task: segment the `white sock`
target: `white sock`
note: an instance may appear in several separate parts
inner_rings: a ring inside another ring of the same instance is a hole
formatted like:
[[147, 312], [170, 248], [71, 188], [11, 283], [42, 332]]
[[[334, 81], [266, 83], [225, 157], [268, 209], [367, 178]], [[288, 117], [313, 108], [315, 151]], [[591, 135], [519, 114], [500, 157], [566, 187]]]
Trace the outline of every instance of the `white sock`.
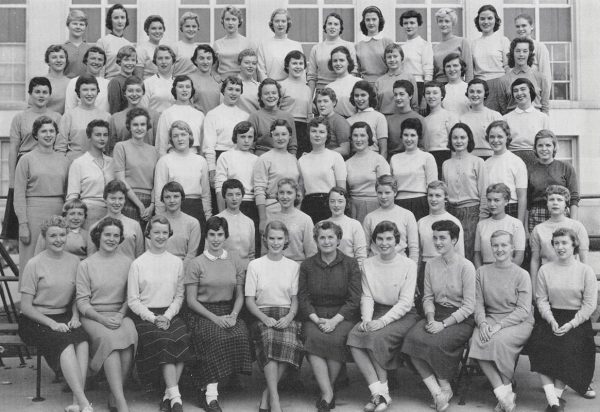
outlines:
[[163, 401], [170, 399], [169, 394], [168, 394], [166, 389], [165, 388], [165, 393], [163, 397]]
[[543, 386], [544, 391], [548, 402], [548, 405], [552, 406], [555, 405], [559, 405], [559, 401], [557, 395], [556, 397], [555, 389], [553, 384], [548, 384]]
[[561, 389], [554, 387], [555, 395], [556, 393], [557, 398], [562, 398], [562, 396], [564, 392], [565, 388]]
[[218, 383], [209, 383], [211, 384], [207, 384], [206, 391], [206, 400], [208, 404], [214, 400], [218, 400], [218, 391], [217, 386], [218, 388]]
[[380, 387], [380, 383], [381, 382], [377, 381], [373, 383], [369, 385], [368, 385], [371, 395], [375, 395], [379, 394]]
[[389, 394], [389, 390], [388, 381], [384, 382], [380, 382], [379, 384], [380, 390], [381, 395], [384, 396], [389, 405], [391, 398]]
[[506, 395], [510, 393], [508, 387], [507, 389], [506, 385], [501, 385], [494, 389], [493, 391], [498, 400], [502, 400]]
[[435, 396], [440, 393], [441, 393], [441, 389], [439, 384], [437, 380], [434, 375], [430, 375], [429, 377], [423, 379], [423, 381], [429, 390], [432, 395]]
[[513, 392], [512, 383], [510, 383], [503, 386], [506, 388], [508, 394], [512, 393]]
[[451, 385], [449, 381], [444, 379], [439, 379], [439, 384], [442, 390], [448, 392], [452, 390]]
[[181, 396], [178, 386], [174, 386], [166, 389], [166, 394], [170, 400], [171, 402], [171, 406], [172, 406], [176, 403], [182, 403]]

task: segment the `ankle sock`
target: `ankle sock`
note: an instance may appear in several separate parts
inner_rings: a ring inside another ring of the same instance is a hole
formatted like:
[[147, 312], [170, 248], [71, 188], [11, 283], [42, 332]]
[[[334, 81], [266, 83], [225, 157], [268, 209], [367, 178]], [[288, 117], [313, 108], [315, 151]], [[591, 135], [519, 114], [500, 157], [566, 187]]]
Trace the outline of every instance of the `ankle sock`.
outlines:
[[553, 384], [548, 384], [543, 386], [544, 391], [548, 402], [548, 405], [552, 406], [555, 405], [559, 405], [559, 401], [557, 395], [556, 397], [555, 389]]
[[218, 388], [218, 383], [209, 383], [211, 384], [207, 384], [206, 391], [206, 400], [207, 404], [209, 404], [214, 400], [218, 400], [218, 391], [217, 386]]
[[165, 394], [169, 397], [170, 401], [172, 407], [175, 403], [182, 403], [181, 396], [178, 386], [174, 386], [170, 388], [167, 388]]
[[430, 375], [430, 376], [424, 379], [423, 380], [423, 381], [429, 390], [430, 392], [434, 397], [440, 393], [441, 393], [441, 388], [437, 380], [434, 375]]

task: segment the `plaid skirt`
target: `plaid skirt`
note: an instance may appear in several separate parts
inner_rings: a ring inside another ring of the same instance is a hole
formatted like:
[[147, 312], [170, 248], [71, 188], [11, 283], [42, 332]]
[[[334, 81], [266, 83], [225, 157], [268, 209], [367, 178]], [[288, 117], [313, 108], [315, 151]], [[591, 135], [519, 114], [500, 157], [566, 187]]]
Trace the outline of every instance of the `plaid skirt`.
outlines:
[[506, 214], [515, 218], [518, 219], [518, 203], [508, 203], [505, 208], [505, 212]]
[[[199, 388], [211, 383], [216, 383], [233, 374], [251, 374], [252, 364], [249, 341], [249, 334], [245, 322], [238, 318], [235, 326], [227, 329], [222, 328], [207, 318], [187, 309], [184, 316], [186, 321], [195, 353], [196, 361], [190, 368], [194, 382]], [[222, 316], [230, 314], [232, 309], [232, 302], [218, 302], [214, 303], [202, 303], [205, 308], [217, 316]]]
[[[263, 322], [259, 321], [255, 322], [252, 326], [251, 333], [256, 352], [256, 358], [262, 370], [270, 360], [287, 363], [297, 368], [301, 365], [304, 352], [303, 346], [300, 339], [301, 335], [301, 324], [294, 319], [286, 329], [278, 329], [267, 327]], [[264, 314], [277, 320], [284, 316], [289, 312], [289, 308], [285, 307], [269, 307], [260, 309]]]
[[469, 261], [473, 261], [474, 253], [474, 248], [477, 224], [479, 220], [479, 211], [480, 207], [479, 205], [463, 207], [456, 207], [449, 205], [447, 209], [449, 213], [456, 217], [461, 223], [464, 235], [464, 240], [465, 256]]
[[[23, 315], [18, 318], [19, 328], [19, 334], [24, 343], [30, 346], [36, 346], [43, 356], [49, 359], [58, 359], [63, 351], [71, 344], [75, 345], [88, 340], [88, 336], [82, 326], [69, 332], [58, 332]], [[68, 323], [71, 318], [71, 313], [53, 315], [45, 315], [59, 323]]]
[[[145, 227], [145, 222], [142, 221], [141, 216], [139, 210], [129, 198], [126, 198], [126, 202], [122, 210], [122, 214], [126, 216], [139, 222], [143, 230]], [[134, 191], [135, 194], [145, 207], [149, 207], [152, 201], [152, 197], [150, 193]]]
[[528, 230], [530, 234], [537, 225], [544, 222], [550, 218], [550, 213], [546, 205], [534, 205], [529, 208], [528, 214]]
[[[152, 323], [143, 320], [133, 312], [129, 314], [134, 323], [137, 331], [139, 340], [136, 358], [136, 362], [139, 378], [146, 383], [155, 383], [159, 381], [161, 376], [160, 371], [161, 364], [174, 364], [188, 361], [193, 359], [193, 353], [190, 349], [190, 336], [187, 331], [186, 325], [180, 317], [176, 316], [171, 320], [169, 329], [165, 330], [159, 328]], [[150, 310], [156, 314], [164, 314], [166, 308]]]

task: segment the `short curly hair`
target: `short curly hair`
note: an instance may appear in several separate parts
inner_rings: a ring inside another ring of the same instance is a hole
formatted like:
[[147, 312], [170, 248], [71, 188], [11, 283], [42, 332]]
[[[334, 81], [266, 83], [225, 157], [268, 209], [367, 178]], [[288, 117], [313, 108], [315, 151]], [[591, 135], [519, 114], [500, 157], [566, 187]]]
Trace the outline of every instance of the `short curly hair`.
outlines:
[[152, 127], [150, 115], [146, 109], [141, 107], [135, 107], [128, 111], [126, 115], [126, 120], [125, 124], [128, 131], [131, 131], [131, 123], [134, 118], [140, 116], [145, 116], [147, 123], [147, 131], [151, 129]]
[[552, 243], [553, 247], [555, 238], [559, 237], [566, 236], [570, 238], [572, 242], [574, 250], [574, 254], [578, 254], [580, 247], [580, 240], [578, 234], [574, 230], [570, 228], [563, 227], [555, 230], [552, 234]]
[[516, 64], [514, 53], [516, 46], [521, 43], [527, 43], [529, 48], [529, 53], [527, 61], [527, 64], [530, 68], [533, 64], [535, 59], [535, 48], [534, 43], [531, 39], [523, 37], [517, 37], [511, 41], [509, 53], [507, 54], [509, 67], [514, 68]]
[[46, 237], [47, 232], [50, 227], [58, 227], [66, 230], [68, 227], [67, 223], [64, 217], [57, 215], [53, 215], [45, 219], [44, 219], [40, 226], [41, 233], [42, 237]]
[[263, 241], [267, 246], [268, 249], [268, 243], [267, 243], [269, 232], [275, 230], [284, 232], [284, 240], [285, 238], [283, 250], [287, 249], [289, 245], [289, 231], [285, 224], [278, 220], [273, 220], [266, 225], [262, 238]]
[[122, 243], [124, 239], [124, 231], [123, 224], [120, 219], [118, 219], [111, 217], [104, 217], [91, 229], [90, 236], [92, 241], [96, 248], [96, 249], [100, 249], [100, 238], [105, 228], [111, 226], [116, 226], [120, 231], [120, 239], [119, 243]]
[[385, 220], [378, 223], [375, 227], [371, 235], [371, 240], [375, 243], [378, 235], [385, 232], [393, 232], [394, 237], [396, 242], [396, 244], [400, 243], [400, 239], [401, 235], [396, 223], [388, 220]]
[[348, 72], [350, 73], [354, 71], [356, 65], [352, 56], [350, 52], [347, 47], [343, 46], [338, 46], [333, 49], [332, 49], [330, 53], [330, 57], [328, 61], [327, 66], [330, 71], [333, 71], [333, 65], [332, 61], [334, 53], [343, 53], [346, 57], [347, 62], [348, 60]]
[[57, 123], [51, 118], [49, 116], [43, 115], [37, 118], [36, 118], [32, 126], [32, 137], [37, 140], [37, 135], [39, 131], [44, 124], [52, 124], [55, 130], [55, 131], [57, 135], [59, 131]]
[[320, 230], [333, 230], [337, 238], [339, 243], [343, 236], [343, 231], [341, 227], [337, 224], [329, 220], [324, 220], [317, 223], [313, 228], [313, 238], [316, 243], [318, 238]]

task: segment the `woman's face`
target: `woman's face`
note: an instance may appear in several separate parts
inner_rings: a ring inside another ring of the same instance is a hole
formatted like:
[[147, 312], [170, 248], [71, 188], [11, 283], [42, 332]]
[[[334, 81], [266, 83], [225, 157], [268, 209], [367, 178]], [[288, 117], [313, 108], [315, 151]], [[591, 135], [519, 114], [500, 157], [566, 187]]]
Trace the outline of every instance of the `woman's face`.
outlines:
[[46, 245], [46, 249], [51, 252], [55, 253], [59, 253], [63, 251], [66, 240], [67, 232], [66, 228], [62, 228], [58, 226], [50, 226], [47, 230], [45, 238]]
[[163, 195], [163, 202], [165, 205], [168, 212], [173, 213], [178, 212], [181, 208], [182, 200], [182, 196], [180, 192], [165, 191]]
[[376, 190], [377, 197], [380, 207], [384, 208], [388, 208], [394, 205], [394, 201], [396, 194], [390, 185], [379, 185]]
[[206, 236], [206, 242], [207, 248], [210, 253], [214, 255], [220, 255], [222, 252], [224, 244], [226, 239], [225, 232], [221, 226], [218, 230], [209, 229]]
[[362, 89], [356, 88], [353, 93], [354, 100], [357, 110], [364, 110], [370, 107], [369, 104], [369, 96], [370, 98], [368, 91]]
[[437, 24], [440, 31], [443, 35], [451, 34], [453, 29], [453, 23], [451, 18], [447, 15], [436, 18], [438, 19], [437, 20]]
[[49, 86], [41, 85], [36, 85], [33, 89], [30, 95], [30, 101], [36, 108], [41, 109], [46, 107], [51, 96]]
[[214, 63], [213, 54], [208, 51], [203, 50], [199, 50], [197, 54], [195, 62], [200, 72], [205, 73], [209, 73], [211, 70]]
[[552, 138], [542, 138], [538, 139], [535, 145], [535, 150], [537, 155], [540, 162], [545, 164], [553, 161], [554, 155], [554, 143]]
[[425, 90], [424, 94], [427, 105], [431, 108], [437, 107], [441, 105], [442, 101], [442, 93], [440, 88], [438, 87], [427, 87]]
[[364, 22], [369, 36], [373, 36], [379, 33], [379, 18], [376, 12], [370, 12], [365, 14], [364, 18]]
[[525, 42], [516, 44], [513, 52], [513, 56], [517, 67], [527, 67], [527, 62], [529, 58], [530, 53], [529, 44]]
[[449, 231], [437, 231], [433, 230], [433, 243], [436, 250], [440, 255], [445, 255], [448, 253], [453, 251], [456, 241], [451, 238]]
[[393, 49], [389, 52], [385, 53], [385, 61], [387, 66], [389, 70], [393, 71], [399, 69], [401, 66], [403, 61], [400, 53], [398, 49]]
[[288, 27], [288, 23], [287, 16], [284, 14], [277, 14], [273, 17], [272, 21], [273, 29], [275, 34], [278, 35], [285, 35], [287, 32]]
[[319, 124], [315, 126], [311, 126], [309, 131], [310, 141], [313, 149], [317, 149], [322, 148], [325, 146], [327, 139], [327, 126], [324, 124]]
[[518, 18], [515, 22], [515, 27], [517, 36], [520, 37], [531, 38], [534, 29], [527, 19], [522, 18]]
[[284, 184], [279, 186], [277, 193], [277, 198], [283, 210], [284, 209], [289, 209], [294, 207], [294, 203], [296, 199], [297, 193], [294, 187], [289, 184]]
[[353, 129], [351, 138], [354, 149], [357, 152], [361, 152], [364, 150], [368, 149], [369, 145], [368, 140], [369, 142], [369, 137], [366, 128], [357, 128]]
[[419, 137], [417, 132], [415, 129], [405, 128], [402, 133], [402, 140], [405, 148], [407, 152], [411, 152], [418, 149], [418, 145]]
[[305, 72], [305, 63], [304, 59], [300, 58], [300, 59], [291, 58], [289, 62], [288, 68], [289, 74], [292, 78], [296, 78], [297, 79], [303, 77]]
[[126, 26], [127, 16], [125, 10], [121, 9], [117, 9], [113, 11], [111, 18], [112, 22], [112, 27], [113, 27], [112, 31], [116, 33], [122, 33]]
[[122, 73], [126, 75], [127, 76], [131, 76], [136, 66], [137, 60], [137, 55], [133, 53], [131, 55], [123, 57], [121, 61], [120, 66]]
[[452, 132], [451, 139], [451, 143], [456, 153], [467, 152], [468, 142], [468, 137], [467, 133], [464, 129], [460, 128], [455, 128]]
[[104, 227], [100, 236], [99, 243], [99, 249], [105, 252], [111, 253], [116, 251], [120, 243], [121, 233], [121, 228], [112, 225]]
[[130, 125], [130, 130], [132, 138], [136, 140], [142, 140], [145, 138], [148, 128], [148, 120], [146, 116], [142, 115], [141, 116], [137, 116], [132, 119]]
[[161, 74], [168, 74], [172, 70], [173, 64], [173, 59], [171, 55], [168, 51], [164, 50], [158, 50], [156, 57], [156, 63], [158, 70]]
[[267, 248], [271, 253], [278, 254], [283, 254], [284, 248], [286, 241], [286, 237], [284, 231], [275, 229], [271, 229], [265, 234]]
[[346, 75], [348, 72], [349, 62], [348, 62], [346, 54], [342, 52], [335, 52], [331, 57], [333, 70], [336, 75], [341, 76]]
[[489, 34], [493, 33], [496, 20], [493, 12], [488, 10], [481, 12], [478, 16], [478, 20], [482, 33]]
[[169, 237], [169, 225], [160, 223], [158, 222], [153, 223], [149, 233], [149, 240], [151, 245], [155, 248], [159, 250], [163, 250], [166, 248]]
[[125, 204], [125, 193], [119, 191], [115, 191], [117, 192], [107, 194], [105, 201], [108, 211], [116, 215], [120, 214]]
[[181, 30], [186, 40], [191, 41], [193, 41], [199, 29], [199, 27], [195, 19], [191, 18], [193, 19], [189, 19], [185, 20], [184, 24], [182, 25]]
[[520, 84], [512, 87], [512, 93], [515, 100], [519, 108], [524, 109], [528, 108], [531, 104], [532, 99], [531, 98], [530, 90], [527, 84]]
[[335, 192], [331, 192], [329, 195], [329, 207], [332, 213], [332, 217], [338, 217], [344, 215], [347, 203], [345, 197], [339, 193]]
[[495, 154], [500, 154], [504, 153], [507, 149], [507, 135], [501, 127], [493, 127], [489, 133], [488, 140], [490, 145]]
[[406, 18], [402, 19], [402, 27], [405, 31], [406, 34], [408, 38], [412, 38], [416, 36], [418, 34], [418, 30], [419, 26], [418, 21], [416, 17], [412, 17], [410, 18]]
[[468, 87], [467, 92], [467, 96], [471, 105], [471, 106], [475, 106], [482, 105], [485, 99], [485, 87], [481, 84], [473, 84]]
[[109, 132], [108, 128], [104, 127], [94, 127], [91, 134], [90, 141], [91, 146], [100, 151], [104, 150], [108, 141], [109, 136]]
[[90, 107], [94, 106], [98, 93], [98, 85], [89, 83], [91, 84], [82, 84], [80, 87], [80, 94], [79, 96], [82, 106]]
[[488, 207], [492, 216], [502, 215], [505, 211], [505, 208], [509, 201], [504, 197], [504, 194], [496, 192], [489, 192], [486, 196]]
[[246, 133], [239, 133], [237, 136], [237, 141], [236, 146], [238, 150], [246, 152], [252, 149], [254, 141], [254, 128], [251, 127]]
[[430, 211], [430, 213], [441, 212], [445, 210], [445, 202], [446, 194], [443, 189], [427, 189], [427, 199]]
[[381, 256], [385, 258], [386, 257], [392, 256], [396, 253], [395, 249], [396, 245], [396, 240], [393, 231], [386, 231], [377, 234], [376, 236], [375, 243], [379, 251]]
[[190, 149], [189, 148], [190, 134], [185, 130], [177, 128], [174, 128], [171, 133], [171, 141], [173, 146], [176, 151], [180, 152], [184, 152]]
[[276, 126], [274, 130], [271, 133], [273, 141], [273, 148], [281, 150], [287, 150], [287, 147], [291, 138], [289, 130], [284, 126]]
[[341, 22], [337, 18], [333, 16], [329, 16], [326, 21], [325, 26], [325, 31], [328, 37], [333, 38], [337, 38], [340, 34], [341, 26]]
[[141, 84], [131, 84], [126, 87], [125, 93], [125, 97], [130, 105], [137, 106], [140, 102], [144, 95], [144, 90]]
[[317, 244], [319, 251], [323, 254], [330, 254], [335, 253], [339, 244], [339, 240], [334, 230], [332, 229], [319, 229], [317, 236]]
[[40, 128], [36, 136], [39, 146], [46, 149], [52, 149], [54, 145], [56, 138], [57, 133], [55, 128], [52, 123], [44, 123]]
[[242, 93], [242, 86], [238, 84], [228, 82], [225, 88], [223, 94], [223, 101], [226, 105], [230, 106], [234, 106], [238, 101]]
[[239, 27], [239, 19], [234, 15], [227, 11], [223, 17], [223, 26], [227, 34], [233, 34], [237, 32]]
[[65, 218], [69, 229], [76, 229], [81, 227], [85, 221], [86, 216], [84, 215], [86, 214], [83, 208], [72, 208], [67, 211]]
[[276, 85], [272, 84], [267, 84], [262, 87], [261, 94], [261, 101], [263, 102], [265, 109], [273, 109], [277, 107], [280, 98], [278, 89]]
[[449, 81], [451, 81], [461, 79], [461, 66], [459, 58], [448, 61], [444, 66], [444, 71]]
[[255, 56], [244, 56], [240, 64], [240, 68], [241, 72], [245, 74], [248, 77], [253, 77], [256, 71], [257, 67], [257, 57]]
[[150, 41], [155, 44], [158, 44], [162, 38], [164, 34], [164, 27], [162, 23], [158, 21], [153, 21], [148, 28], [148, 36]]
[[192, 96], [192, 88], [193, 88], [191, 80], [185, 80], [177, 83], [176, 88], [176, 92], [177, 100], [181, 102], [189, 102]]
[[410, 110], [410, 106], [411, 96], [404, 87], [397, 87], [393, 89], [393, 95], [395, 106], [402, 111]]
[[573, 256], [574, 252], [574, 245], [572, 240], [570, 236], [557, 236], [553, 237], [552, 244], [557, 255], [560, 260], [564, 260], [568, 259]]
[[67, 60], [64, 51], [60, 50], [61, 51], [51, 52], [48, 57], [48, 65], [52, 70], [57, 72], [61, 72], [65, 69]]
[[500, 263], [508, 261], [512, 259], [514, 248], [511, 241], [510, 236], [506, 235], [501, 235], [490, 240], [491, 244], [492, 251], [494, 255], [496, 262]]
[[565, 211], [566, 211], [567, 205], [565, 197], [559, 194], [550, 194], [547, 198], [547, 207], [549, 211], [552, 216], [557, 216], [564, 215]]

